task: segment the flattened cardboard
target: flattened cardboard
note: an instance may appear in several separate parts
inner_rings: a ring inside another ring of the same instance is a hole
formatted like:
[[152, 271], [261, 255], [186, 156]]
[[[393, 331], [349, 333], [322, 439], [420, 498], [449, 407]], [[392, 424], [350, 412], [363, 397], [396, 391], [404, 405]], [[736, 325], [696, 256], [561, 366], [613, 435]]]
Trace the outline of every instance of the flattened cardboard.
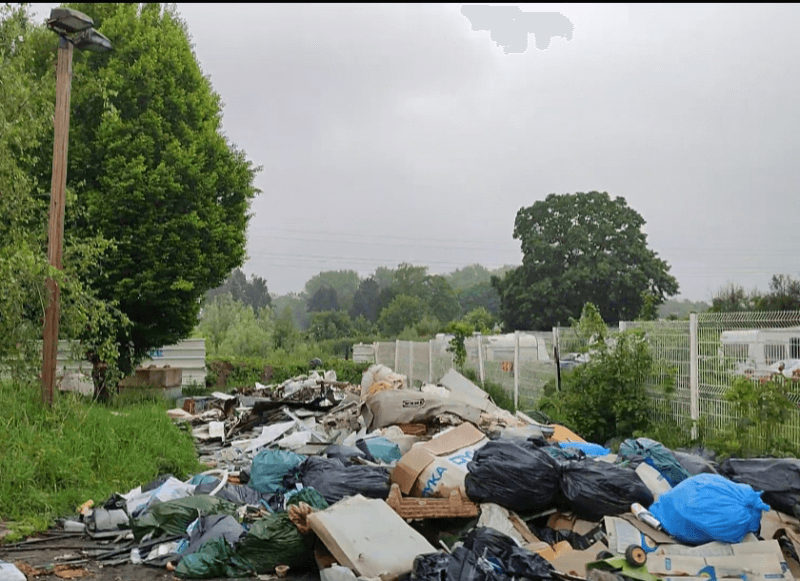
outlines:
[[440, 435], [421, 445], [423, 447], [433, 454], [437, 456], [448, 454], [477, 443], [486, 437], [483, 433], [473, 425], [469, 423], [464, 423], [459, 426], [445, 433]]
[[553, 530], [562, 531], [566, 534], [573, 532], [578, 535], [583, 536], [590, 533], [597, 527], [598, 523], [594, 523], [590, 521], [579, 519], [573, 514], [569, 512], [555, 512], [548, 520], [547, 526]]
[[529, 544], [541, 542], [532, 532], [527, 525], [516, 513], [509, 511], [509, 519], [514, 527], [520, 534], [525, 541]]
[[585, 440], [567, 428], [561, 425], [553, 425], [554, 432], [552, 437], [550, 439], [551, 441], [560, 442], [581, 442], [585, 443]]
[[597, 554], [602, 550], [608, 549], [603, 543], [597, 542], [588, 548], [580, 551], [576, 550], [565, 552], [550, 561], [551, 565], [558, 571], [565, 574], [585, 578], [587, 574], [586, 568], [586, 564], [596, 561]]
[[574, 514], [567, 512], [556, 512], [549, 517], [547, 524], [548, 527], [554, 530], [566, 533], [572, 532], [573, 527], [577, 518]]
[[606, 516], [604, 519], [605, 526], [607, 533], [607, 542], [610, 549], [619, 554], [625, 554], [626, 549], [631, 545], [635, 545], [644, 546], [641, 532], [629, 522], [619, 518]]
[[772, 554], [778, 557], [782, 555], [780, 547], [777, 541], [773, 540], [767, 541], [760, 541], [732, 544], [720, 542], [711, 542], [697, 546], [688, 546], [675, 544], [662, 546], [657, 550], [656, 554], [668, 556], [693, 556], [705, 558], [740, 555], [751, 555]]
[[567, 541], [560, 541], [559, 543], [537, 551], [538, 554], [547, 560], [551, 562], [558, 557], [570, 552], [575, 552]]
[[[525, 523], [516, 513], [493, 503], [482, 503], [480, 506], [480, 517], [477, 524], [478, 527], [486, 526], [494, 529], [514, 539], [521, 544], [528, 545], [541, 541], [533, 534]], [[545, 545], [538, 548], [541, 549], [545, 548]]]
[[637, 519], [635, 515], [631, 513], [627, 513], [620, 516], [625, 520], [632, 524], [643, 533], [652, 539], [657, 544], [673, 544], [677, 542], [673, 537], [648, 525]]
[[780, 559], [775, 555], [766, 553], [755, 558], [751, 555], [738, 555], [714, 557], [649, 555], [646, 566], [650, 573], [657, 576], [688, 576], [701, 577], [708, 574], [711, 578], [730, 577], [737, 577], [741, 579], [748, 579], [754, 576], [774, 576], [779, 579], [783, 576], [783, 570]]
[[774, 510], [762, 512], [761, 527], [761, 536], [766, 540], [779, 538], [786, 535], [792, 543], [796, 551], [800, 554], [800, 521], [793, 517]]

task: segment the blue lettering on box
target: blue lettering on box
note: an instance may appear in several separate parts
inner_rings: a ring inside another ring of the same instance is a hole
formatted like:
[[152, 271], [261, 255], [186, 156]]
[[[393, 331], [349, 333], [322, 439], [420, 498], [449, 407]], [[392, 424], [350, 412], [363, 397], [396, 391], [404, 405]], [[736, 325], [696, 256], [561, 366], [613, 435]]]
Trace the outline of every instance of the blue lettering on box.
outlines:
[[470, 450], [449, 458], [447, 459], [454, 464], [459, 466], [468, 464], [474, 456], [474, 451]]
[[438, 482], [442, 480], [443, 476], [447, 468], [441, 467], [436, 468], [431, 476], [426, 483], [426, 484], [422, 491], [422, 496], [429, 496], [433, 493], [435, 486]]

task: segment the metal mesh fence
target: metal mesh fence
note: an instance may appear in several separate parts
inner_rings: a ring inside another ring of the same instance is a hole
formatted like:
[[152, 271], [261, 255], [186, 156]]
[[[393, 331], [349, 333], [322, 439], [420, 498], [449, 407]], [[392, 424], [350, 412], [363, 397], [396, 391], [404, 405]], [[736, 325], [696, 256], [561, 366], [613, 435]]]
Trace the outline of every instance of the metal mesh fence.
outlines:
[[[763, 382], [775, 374], [782, 374], [791, 384], [790, 397], [796, 408], [800, 407], [800, 311], [706, 314], [697, 314], [694, 332], [690, 321], [627, 322], [620, 323], [621, 329], [639, 329], [643, 331], [655, 361], [654, 369], [646, 384], [652, 403], [651, 411], [655, 420], [675, 424], [676, 428], [688, 430], [694, 420], [700, 420], [709, 436], [728, 429], [740, 419], [726, 395], [737, 378], [744, 377]], [[553, 333], [519, 332], [515, 335], [474, 337], [466, 339], [467, 357], [465, 365], [480, 377], [482, 364], [484, 380], [502, 385], [509, 395], [513, 395], [516, 377], [518, 382], [520, 410], [534, 409], [548, 382], [555, 381], [556, 369], [553, 357]], [[385, 342], [376, 344], [376, 360], [400, 373], [412, 376], [416, 385], [429, 379], [436, 383], [454, 364], [446, 339], [439, 338], [428, 342]], [[571, 328], [558, 328], [560, 354], [582, 351], [587, 343]], [[800, 409], [795, 409], [784, 427], [784, 437], [800, 446]], [[620, 330], [615, 327], [609, 329], [611, 337]], [[519, 368], [515, 374], [515, 358]]]
[[[502, 386], [509, 397], [513, 397], [517, 374], [519, 379], [519, 409], [533, 409], [547, 382], [555, 380], [556, 375], [554, 362], [551, 357], [553, 346], [552, 332], [519, 332], [517, 337], [513, 334], [497, 336], [480, 336], [470, 337], [465, 340], [467, 355], [464, 367], [475, 372], [477, 377]], [[374, 349], [376, 362], [390, 367], [395, 371], [410, 378], [415, 386], [428, 381], [436, 382], [450, 369], [454, 367], [454, 356], [448, 350], [449, 342], [445, 337], [423, 342], [398, 341], [376, 343]], [[519, 373], [515, 374], [514, 368], [515, 356], [519, 361]], [[518, 339], [520, 347], [515, 347]]]
[[[777, 372], [792, 378], [792, 368], [800, 364], [800, 312], [794, 311], [777, 312], [729, 313], [705, 313], [698, 315], [698, 392], [700, 417], [704, 418], [707, 428], [713, 431], [721, 430], [740, 419], [725, 395], [737, 377], [748, 377], [755, 381], [764, 381]], [[787, 421], [785, 437], [800, 445], [800, 414], [796, 410]], [[794, 388], [793, 403], [799, 402]], [[785, 370], [780, 371], [781, 362]]]

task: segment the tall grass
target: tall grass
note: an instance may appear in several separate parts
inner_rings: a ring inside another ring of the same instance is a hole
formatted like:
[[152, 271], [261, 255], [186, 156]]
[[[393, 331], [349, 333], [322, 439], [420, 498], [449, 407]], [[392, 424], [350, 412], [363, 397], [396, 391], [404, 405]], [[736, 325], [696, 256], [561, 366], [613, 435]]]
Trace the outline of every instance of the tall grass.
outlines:
[[59, 392], [51, 409], [44, 408], [39, 398], [38, 386], [19, 386], [0, 384], [0, 501], [0, 517], [18, 536], [47, 528], [55, 518], [75, 513], [77, 506], [90, 499], [99, 504], [115, 492], [123, 492], [168, 473], [183, 478], [200, 470], [191, 435], [177, 427], [166, 415], [167, 401], [146, 392], [129, 392], [109, 404], [99, 404], [75, 394]]

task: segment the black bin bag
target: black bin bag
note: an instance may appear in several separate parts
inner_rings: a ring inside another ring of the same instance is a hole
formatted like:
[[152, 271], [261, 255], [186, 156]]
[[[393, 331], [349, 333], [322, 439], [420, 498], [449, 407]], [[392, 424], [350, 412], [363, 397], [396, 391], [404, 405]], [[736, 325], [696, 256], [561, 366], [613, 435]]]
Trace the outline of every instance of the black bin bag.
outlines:
[[615, 516], [629, 512], [633, 503], [638, 503], [647, 508], [654, 502], [652, 493], [633, 470], [601, 461], [586, 459], [562, 463], [560, 483], [563, 507], [574, 512], [580, 518], [592, 521], [599, 521], [605, 516]]
[[283, 481], [284, 487], [288, 489], [295, 488], [296, 483], [301, 483], [305, 487], [311, 487], [318, 491], [329, 504], [333, 504], [345, 497], [360, 494], [365, 497], [370, 498], [387, 499], [390, 489], [390, 474], [387, 468], [363, 465], [345, 464], [341, 460], [310, 456], [288, 474]]
[[465, 488], [469, 499], [478, 502], [491, 502], [516, 512], [539, 511], [551, 508], [559, 491], [559, 462], [546, 452], [540, 449], [527, 447], [513, 440], [496, 440], [489, 442], [475, 452], [473, 459], [467, 465], [468, 473], [465, 479]]
[[713, 474], [718, 474], [718, 465], [714, 462], [703, 457], [697, 454], [674, 450], [672, 452], [674, 456], [683, 467], [688, 471], [691, 476], [695, 476], [702, 473]]
[[417, 581], [448, 581], [447, 576], [447, 569], [451, 560], [451, 556], [446, 553], [438, 552], [415, 557], [413, 565], [411, 578]]
[[728, 478], [736, 482], [750, 485], [754, 490], [763, 491], [762, 500], [772, 508], [780, 512], [793, 516], [795, 507], [800, 501], [800, 460], [792, 458], [777, 459], [773, 458], [756, 458], [752, 459], [729, 459], [723, 462], [719, 471]]

